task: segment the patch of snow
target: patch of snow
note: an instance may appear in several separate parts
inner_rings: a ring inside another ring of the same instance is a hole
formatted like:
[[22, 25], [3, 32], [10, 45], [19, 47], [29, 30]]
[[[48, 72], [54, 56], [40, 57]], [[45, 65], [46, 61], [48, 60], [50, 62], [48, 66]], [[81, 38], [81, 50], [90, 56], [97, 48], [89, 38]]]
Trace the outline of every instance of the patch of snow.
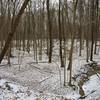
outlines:
[[[97, 75], [93, 75], [90, 77], [89, 81], [86, 82], [83, 86], [83, 90], [84, 90], [86, 96], [87, 95], [88, 97], [87, 97], [87, 100], [96, 100], [96, 98], [99, 100], [100, 99], [100, 78]], [[93, 99], [94, 97], [95, 99]], [[92, 99], [91, 98], [92, 98]], [[98, 98], [99, 98], [99, 99]]]

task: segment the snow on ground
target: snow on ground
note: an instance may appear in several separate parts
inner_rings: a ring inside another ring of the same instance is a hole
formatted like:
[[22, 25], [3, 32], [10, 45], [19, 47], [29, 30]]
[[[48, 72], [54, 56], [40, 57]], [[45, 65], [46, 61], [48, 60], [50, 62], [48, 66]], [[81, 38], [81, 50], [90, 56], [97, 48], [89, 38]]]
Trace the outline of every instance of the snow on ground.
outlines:
[[0, 82], [0, 100], [67, 100], [67, 98], [61, 95], [57, 95], [50, 93], [46, 92], [42, 92], [40, 93], [36, 91], [32, 90], [29, 89], [29, 88], [17, 85], [7, 81], [8, 80], [1, 79]]
[[[32, 50], [29, 55], [27, 52], [19, 51], [14, 49], [13, 54], [14, 52], [14, 58], [11, 58], [11, 66], [6, 65], [7, 62], [5, 58], [0, 66], [0, 79], [1, 77], [0, 84], [0, 100], [67, 100], [65, 99], [77, 100], [80, 96], [78, 91], [78, 87], [72, 88], [68, 86], [65, 87], [63, 86], [64, 76], [63, 74], [64, 70], [63, 68], [60, 68], [59, 55], [58, 56], [59, 50], [58, 44], [57, 41], [54, 45], [53, 51], [53, 62], [50, 64], [48, 64], [48, 58], [44, 50], [43, 53], [43, 59], [38, 61], [42, 63], [34, 63], [36, 62], [34, 59], [34, 53]], [[96, 91], [89, 95], [88, 96], [89, 92], [90, 93], [99, 87], [99, 77], [98, 79], [96, 75], [92, 76], [91, 76], [89, 81], [84, 84], [83, 86], [85, 93], [85, 95], [88, 95], [85, 100], [96, 100], [91, 98], [94, 98], [99, 98], [100, 92], [99, 90]], [[84, 69], [81, 68], [85, 67], [82, 65], [86, 64], [85, 58], [86, 60], [86, 54], [85, 50], [82, 50], [82, 55], [81, 57], [77, 56], [79, 55], [78, 52], [79, 46], [78, 48], [79, 43], [76, 41], [75, 41], [77, 45], [74, 46], [73, 68], [73, 75], [82, 72], [82, 70], [84, 71]], [[5, 87], [5, 83], [9, 84], [11, 88], [11, 90], [9, 90]], [[99, 59], [100, 59], [96, 54], [94, 57], [97, 62], [99, 63]], [[68, 64], [68, 60], [66, 60], [66, 67]], [[68, 48], [66, 49], [69, 49], [69, 46], [67, 46]], [[92, 87], [91, 88], [91, 89], [88, 88]], [[98, 100], [100, 99], [96, 99]], [[70, 42], [69, 43], [70, 45]], [[44, 49], [45, 51], [45, 48]], [[39, 60], [39, 57], [38, 58]], [[68, 79], [67, 80], [68, 82]], [[73, 83], [74, 85], [74, 82]], [[17, 84], [19, 85], [16, 85]]]
[[100, 100], [100, 77], [97, 76], [99, 75], [92, 75], [89, 80], [89, 81], [86, 82], [83, 86], [84, 91], [87, 96], [87, 100], [91, 100], [91, 98], [94, 100]]

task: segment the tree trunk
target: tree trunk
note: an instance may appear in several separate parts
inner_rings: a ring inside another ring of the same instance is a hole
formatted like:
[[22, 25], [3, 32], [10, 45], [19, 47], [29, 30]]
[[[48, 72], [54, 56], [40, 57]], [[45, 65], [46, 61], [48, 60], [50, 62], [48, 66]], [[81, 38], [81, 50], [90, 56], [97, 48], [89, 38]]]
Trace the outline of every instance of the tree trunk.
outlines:
[[76, 2], [73, 0], [73, 8], [74, 6], [73, 10], [74, 8], [73, 17], [73, 27], [74, 27], [72, 36], [71, 41], [71, 47], [70, 52], [69, 61], [68, 68], [66, 69], [70, 70], [70, 75], [69, 84], [71, 87], [71, 83], [72, 71], [72, 61], [73, 55], [73, 51], [74, 47], [73, 49], [74, 44], [75, 32], [75, 23], [76, 11], [78, 0], [76, 0]]
[[94, 20], [95, 22], [94, 17], [94, 0], [92, 0], [91, 3], [91, 17], [90, 15], [91, 19], [91, 50], [90, 61], [93, 61], [93, 53], [94, 41]]
[[52, 61], [52, 33], [51, 28], [52, 30], [51, 25], [51, 20], [50, 13], [49, 0], [47, 0], [47, 13], [48, 21], [48, 25], [49, 37], [49, 54], [48, 52], [49, 56], [49, 63], [53, 62]]
[[64, 67], [64, 63], [62, 50], [62, 39], [61, 26], [61, 12], [60, 14], [61, 10], [60, 12], [61, 5], [61, 1], [59, 0], [59, 12], [58, 17], [59, 29], [59, 35], [60, 47], [59, 46], [60, 53], [60, 57], [61, 67]]

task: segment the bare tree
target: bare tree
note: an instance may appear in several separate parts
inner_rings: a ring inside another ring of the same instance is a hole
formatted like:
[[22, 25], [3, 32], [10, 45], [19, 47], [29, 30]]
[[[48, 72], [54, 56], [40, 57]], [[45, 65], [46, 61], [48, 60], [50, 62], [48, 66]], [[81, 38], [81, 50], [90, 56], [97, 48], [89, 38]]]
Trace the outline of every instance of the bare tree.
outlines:
[[59, 35], [60, 47], [59, 46], [60, 53], [59, 51], [60, 57], [61, 67], [64, 67], [64, 62], [62, 50], [62, 38], [61, 25], [61, 0], [59, 0], [59, 10], [58, 17], [59, 29]]
[[9, 32], [7, 40], [3, 49], [0, 55], [0, 64], [5, 54], [8, 49], [13, 37], [15, 32], [20, 20], [20, 18], [22, 15], [24, 11], [24, 10], [26, 7], [29, 1], [30, 0], [25, 0], [17, 16], [16, 17], [16, 18], [13, 23], [13, 28], [12, 26], [11, 32]]
[[52, 28], [51, 21], [50, 8], [50, 0], [47, 0], [47, 13], [48, 21], [48, 25], [49, 37], [49, 63], [53, 62], [52, 61]]
[[90, 14], [91, 22], [91, 50], [90, 61], [93, 61], [93, 55], [94, 43], [94, 34], [95, 28], [94, 30], [95, 24], [95, 11], [94, 13], [95, 9], [95, 1], [93, 0], [91, 0], [91, 6], [90, 4], [91, 8], [91, 13], [90, 11], [91, 15]]
[[68, 70], [70, 70], [70, 76], [69, 85], [73, 85], [71, 84], [72, 72], [72, 64], [73, 50], [74, 43], [75, 35], [75, 23], [76, 15], [76, 11], [78, 0], [73, 0], [73, 28], [74, 26], [73, 33], [71, 39], [71, 46], [69, 58]]

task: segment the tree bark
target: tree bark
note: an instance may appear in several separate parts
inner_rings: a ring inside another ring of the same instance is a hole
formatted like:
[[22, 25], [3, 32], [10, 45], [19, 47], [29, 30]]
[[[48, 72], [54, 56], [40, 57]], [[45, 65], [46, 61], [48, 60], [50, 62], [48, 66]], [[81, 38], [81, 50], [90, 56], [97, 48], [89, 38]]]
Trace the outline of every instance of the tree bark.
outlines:
[[[72, 72], [72, 64], [73, 56], [74, 44], [74, 40], [76, 31], [75, 28], [74, 28], [73, 31], [72, 37], [71, 40], [71, 45], [69, 58], [69, 62], [67, 70], [70, 70], [70, 75], [69, 84], [71, 87], [72, 83], [71, 85]], [[74, 8], [73, 17], [73, 28], [74, 26], [75, 27], [75, 22], [76, 16], [76, 12], [78, 0], [75, 1], [73, 0], [73, 8], [74, 6], [73, 10]]]
[[50, 13], [49, 0], [47, 0], [47, 13], [48, 21], [48, 25], [49, 37], [49, 63], [53, 62], [52, 61], [52, 33], [51, 28], [52, 30], [51, 20]]
[[61, 1], [59, 0], [59, 10], [58, 17], [59, 29], [59, 35], [60, 47], [59, 46], [60, 53], [60, 57], [61, 67], [64, 67], [64, 63], [62, 50], [62, 39], [61, 26], [61, 10], [60, 12], [61, 8]]
[[93, 54], [94, 42], [94, 23], [95, 25], [94, 20], [95, 22], [94, 17], [94, 13], [95, 9], [94, 6], [95, 8], [94, 1], [95, 0], [92, 0], [91, 3], [91, 17], [90, 15], [91, 19], [91, 50], [90, 61], [93, 61]]

